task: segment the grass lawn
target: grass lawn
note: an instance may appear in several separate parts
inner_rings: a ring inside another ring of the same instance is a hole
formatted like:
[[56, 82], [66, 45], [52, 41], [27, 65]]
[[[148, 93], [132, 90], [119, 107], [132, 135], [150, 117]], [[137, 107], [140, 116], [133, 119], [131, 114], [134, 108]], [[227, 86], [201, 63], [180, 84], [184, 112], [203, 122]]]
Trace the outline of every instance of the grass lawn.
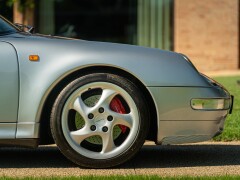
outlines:
[[35, 178], [31, 177], [21, 178], [0, 177], [0, 180], [16, 180], [14, 179], [21, 180], [186, 180], [223, 180], [236, 179], [240, 179], [240, 176], [216, 176], [210, 177], [206, 176], [200, 177], [180, 177], [169, 177], [151, 176], [141, 176], [133, 175], [130, 175], [126, 176], [91, 176], [73, 177], [45, 177]]
[[240, 140], [240, 85], [237, 84], [237, 80], [240, 80], [240, 76], [237, 76], [233, 77], [219, 77], [213, 78], [220, 83], [233, 95], [234, 95], [234, 106], [232, 114], [228, 116], [226, 121], [224, 130], [222, 134], [214, 138], [214, 140], [219, 141], [229, 141]]

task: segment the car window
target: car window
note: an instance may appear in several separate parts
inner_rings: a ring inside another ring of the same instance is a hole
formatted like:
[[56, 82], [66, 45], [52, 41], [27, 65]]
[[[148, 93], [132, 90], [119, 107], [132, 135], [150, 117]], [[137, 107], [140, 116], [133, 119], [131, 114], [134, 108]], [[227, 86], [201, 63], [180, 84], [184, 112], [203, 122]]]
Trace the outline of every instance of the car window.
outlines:
[[2, 35], [14, 33], [18, 31], [17, 28], [16, 28], [9, 22], [0, 16], [0, 36]]

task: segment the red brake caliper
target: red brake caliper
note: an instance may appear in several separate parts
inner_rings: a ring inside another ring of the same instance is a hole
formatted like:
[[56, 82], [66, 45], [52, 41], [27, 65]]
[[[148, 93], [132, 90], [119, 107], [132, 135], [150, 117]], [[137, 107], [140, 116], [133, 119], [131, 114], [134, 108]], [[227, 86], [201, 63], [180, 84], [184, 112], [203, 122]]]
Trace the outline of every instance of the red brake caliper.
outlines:
[[[111, 110], [121, 114], [126, 114], [126, 111], [122, 103], [119, 98], [115, 97], [114, 97], [111, 102], [110, 104], [110, 108]], [[127, 129], [127, 127], [123, 125], [118, 125], [121, 129], [123, 133], [125, 133]]]

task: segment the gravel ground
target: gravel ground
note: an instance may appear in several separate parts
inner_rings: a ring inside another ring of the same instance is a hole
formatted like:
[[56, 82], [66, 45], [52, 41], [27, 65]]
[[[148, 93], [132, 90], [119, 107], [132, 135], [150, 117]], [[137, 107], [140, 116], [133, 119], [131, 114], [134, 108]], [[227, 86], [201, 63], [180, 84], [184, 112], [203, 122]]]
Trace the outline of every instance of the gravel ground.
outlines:
[[76, 166], [65, 158], [64, 157], [55, 146], [41, 147], [37, 149], [5, 148], [0, 148], [0, 176], [22, 177], [27, 176], [69, 176], [92, 175], [128, 175], [132, 174], [143, 175], [178, 176], [182, 175], [197, 176], [201, 176], [205, 175], [209, 176], [216, 175], [225, 175], [229, 174], [234, 175], [240, 175], [240, 142], [210, 142], [187, 145], [161, 146], [156, 146], [149, 142], [147, 142], [135, 158], [117, 168], [100, 170], [88, 169], [83, 169]]

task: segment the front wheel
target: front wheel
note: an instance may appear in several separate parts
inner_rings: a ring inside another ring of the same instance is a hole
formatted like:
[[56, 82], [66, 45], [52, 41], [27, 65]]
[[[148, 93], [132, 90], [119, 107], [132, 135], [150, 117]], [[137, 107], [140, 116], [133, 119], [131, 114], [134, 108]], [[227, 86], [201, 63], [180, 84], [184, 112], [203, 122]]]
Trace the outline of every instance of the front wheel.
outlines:
[[52, 110], [50, 123], [53, 137], [58, 147], [65, 156], [75, 163], [83, 167], [94, 168], [105, 168], [115, 166], [125, 162], [135, 155], [139, 151], [145, 140], [149, 126], [148, 111], [146, 106], [144, 97], [138, 87], [133, 83], [127, 79], [116, 75], [104, 73], [96, 73], [81, 77], [73, 81], [62, 90], [55, 102]]

